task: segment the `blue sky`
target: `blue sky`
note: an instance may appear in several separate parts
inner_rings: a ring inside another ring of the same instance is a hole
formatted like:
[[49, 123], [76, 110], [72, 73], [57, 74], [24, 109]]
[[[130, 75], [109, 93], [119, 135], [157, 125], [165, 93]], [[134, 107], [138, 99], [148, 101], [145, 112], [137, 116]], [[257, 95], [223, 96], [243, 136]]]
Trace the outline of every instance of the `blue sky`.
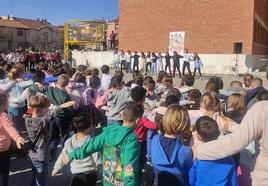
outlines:
[[36, 19], [37, 17], [42, 18], [44, 17], [48, 19], [48, 21], [54, 24], [61, 25], [67, 20], [72, 19], [99, 19], [103, 17], [106, 19], [115, 19], [118, 15], [118, 0], [0, 0], [0, 15], [12, 15], [18, 17], [29, 18]]

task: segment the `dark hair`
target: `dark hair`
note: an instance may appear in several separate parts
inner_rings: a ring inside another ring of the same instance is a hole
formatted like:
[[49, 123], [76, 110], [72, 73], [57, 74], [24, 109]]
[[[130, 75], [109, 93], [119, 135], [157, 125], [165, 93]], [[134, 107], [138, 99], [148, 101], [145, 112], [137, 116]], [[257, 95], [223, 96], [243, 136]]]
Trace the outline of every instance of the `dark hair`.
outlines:
[[93, 68], [95, 69], [92, 69], [92, 76], [99, 76], [99, 70], [97, 68]]
[[163, 133], [164, 133], [163, 124], [163, 115], [162, 115], [158, 113], [156, 113], [155, 116], [155, 122], [159, 131]]
[[202, 93], [201, 94], [200, 90], [197, 89], [193, 89], [189, 91], [188, 96], [188, 100], [193, 101], [200, 100], [201, 99]]
[[115, 76], [117, 76], [123, 79], [124, 75], [125, 74], [121, 71], [116, 71], [114, 75]]
[[137, 86], [131, 90], [131, 97], [134, 101], [138, 102], [142, 101], [145, 97], [147, 92], [146, 89], [140, 86]]
[[217, 77], [212, 77], [214, 78], [210, 78], [209, 81], [210, 82], [214, 83], [217, 87], [219, 91], [220, 90], [223, 89], [224, 85], [223, 84], [223, 80], [222, 79]]
[[123, 120], [127, 122], [133, 122], [137, 119], [142, 117], [144, 111], [142, 105], [139, 104], [133, 101], [131, 101], [127, 103], [123, 111]]
[[101, 85], [101, 81], [99, 77], [97, 76], [92, 76], [89, 81], [89, 86], [92, 88], [96, 88]]
[[111, 81], [109, 87], [110, 88], [115, 88], [119, 87], [122, 83], [122, 77], [118, 76], [113, 76], [111, 79]]
[[193, 86], [195, 81], [194, 77], [190, 75], [184, 75], [182, 78], [182, 82], [187, 86]]
[[93, 122], [91, 118], [89, 113], [84, 113], [86, 112], [81, 113], [77, 112], [74, 116], [72, 120], [73, 125], [76, 130], [76, 131], [80, 132], [84, 132], [86, 129], [90, 128], [93, 124]]
[[218, 125], [216, 121], [211, 118], [207, 116], [201, 116], [196, 122], [196, 127], [195, 127], [197, 132], [204, 142], [206, 142], [210, 141], [215, 140], [219, 137], [220, 133]]
[[161, 71], [158, 73], [157, 82], [160, 83], [161, 83], [162, 80], [164, 76], [168, 75], [169, 74], [165, 71]]
[[171, 96], [175, 96], [179, 99], [177, 100], [181, 100], [181, 91], [180, 93], [179, 89], [172, 87], [173, 88], [169, 88], [167, 92], [166, 97], [170, 96], [173, 95]]
[[268, 91], [264, 89], [265, 90], [260, 91], [257, 95], [257, 97], [256, 97], [258, 101], [268, 101]]
[[76, 73], [74, 77], [74, 81], [78, 83], [86, 83], [86, 77], [81, 73]]
[[219, 86], [214, 82], [210, 81], [206, 84], [205, 89], [205, 91], [209, 93], [213, 92], [217, 94], [219, 93]]
[[173, 95], [168, 95], [170, 96], [167, 96], [165, 100], [165, 104], [167, 107], [172, 104], [179, 104], [180, 100], [177, 96]]
[[33, 82], [37, 82], [42, 83], [45, 81], [45, 73], [43, 71], [37, 70], [32, 73], [32, 78]]
[[133, 83], [139, 86], [143, 86], [143, 82], [144, 78], [142, 74], [141, 74], [139, 75], [138, 75], [134, 78]]
[[147, 80], [146, 78], [143, 82], [143, 85], [149, 89], [149, 91], [153, 91], [155, 89], [155, 85], [156, 85], [155, 81], [152, 79], [147, 78]]
[[80, 65], [77, 67], [77, 71], [83, 73], [87, 68], [88, 67], [84, 65]]
[[103, 65], [101, 68], [101, 72], [104, 74], [108, 74], [110, 69], [108, 65]]
[[135, 70], [132, 75], [133, 79], [135, 79], [135, 77], [141, 74], [140, 71], [136, 70]]

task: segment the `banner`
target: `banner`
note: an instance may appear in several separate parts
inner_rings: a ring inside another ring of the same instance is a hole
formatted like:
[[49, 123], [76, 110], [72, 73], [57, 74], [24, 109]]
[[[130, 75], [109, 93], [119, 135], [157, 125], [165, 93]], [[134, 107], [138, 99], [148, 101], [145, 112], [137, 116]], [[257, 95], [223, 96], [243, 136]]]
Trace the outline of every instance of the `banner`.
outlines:
[[170, 32], [169, 41], [169, 52], [172, 53], [175, 51], [179, 54], [182, 54], [184, 49], [185, 32], [181, 31], [182, 32]]

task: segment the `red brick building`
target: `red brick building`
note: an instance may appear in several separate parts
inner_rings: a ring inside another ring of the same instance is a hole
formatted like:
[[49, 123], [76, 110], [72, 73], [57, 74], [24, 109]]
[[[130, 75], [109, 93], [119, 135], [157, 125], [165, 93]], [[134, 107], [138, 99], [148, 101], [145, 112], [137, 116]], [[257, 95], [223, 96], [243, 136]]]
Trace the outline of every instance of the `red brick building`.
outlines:
[[192, 52], [196, 52], [204, 54], [232, 54], [234, 49], [234, 43], [238, 42], [243, 43], [243, 48], [242, 53], [248, 55], [268, 55], [268, 0], [119, 0], [119, 15], [120, 19], [119, 40], [119, 48], [124, 50], [141, 51], [147, 52], [148, 51], [162, 52], [167, 51], [169, 42], [169, 33], [176, 31], [186, 31], [185, 42], [185, 46]]

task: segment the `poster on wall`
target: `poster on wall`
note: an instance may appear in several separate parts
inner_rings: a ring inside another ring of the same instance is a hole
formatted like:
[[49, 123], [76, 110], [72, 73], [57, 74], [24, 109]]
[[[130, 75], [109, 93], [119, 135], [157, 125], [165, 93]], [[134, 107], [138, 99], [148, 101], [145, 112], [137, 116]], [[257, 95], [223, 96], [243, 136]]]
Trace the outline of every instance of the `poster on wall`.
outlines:
[[181, 32], [170, 32], [169, 41], [169, 52], [172, 53], [175, 51], [179, 54], [182, 54], [184, 49], [185, 33], [184, 31], [179, 31]]

